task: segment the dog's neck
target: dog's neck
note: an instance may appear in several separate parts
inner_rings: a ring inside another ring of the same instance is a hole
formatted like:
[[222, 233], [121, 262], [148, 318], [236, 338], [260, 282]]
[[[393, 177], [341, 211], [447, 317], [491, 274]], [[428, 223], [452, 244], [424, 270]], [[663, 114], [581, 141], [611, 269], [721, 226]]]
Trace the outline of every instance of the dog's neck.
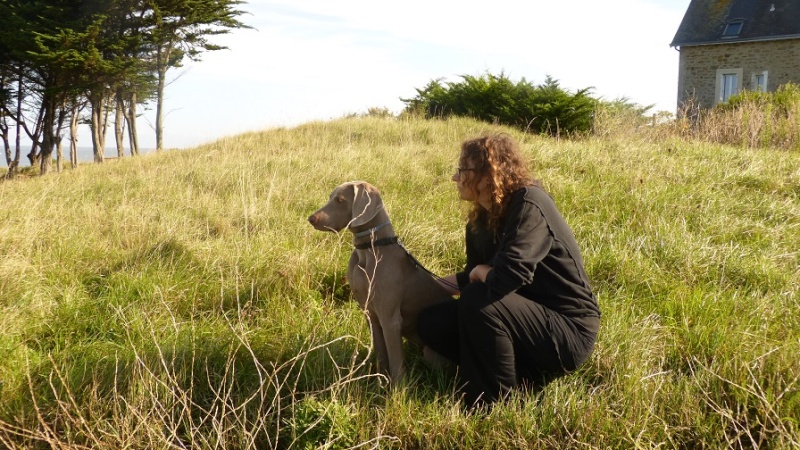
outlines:
[[373, 243], [379, 240], [389, 238], [395, 237], [395, 233], [392, 225], [387, 215], [383, 214], [379, 214], [370, 221], [363, 225], [349, 229], [354, 235], [354, 245], [358, 247], [364, 244]]
[[354, 238], [362, 238], [362, 237], [375, 235], [378, 231], [387, 226], [391, 225], [391, 221], [387, 221], [377, 225], [373, 227], [362, 231], [354, 232]]

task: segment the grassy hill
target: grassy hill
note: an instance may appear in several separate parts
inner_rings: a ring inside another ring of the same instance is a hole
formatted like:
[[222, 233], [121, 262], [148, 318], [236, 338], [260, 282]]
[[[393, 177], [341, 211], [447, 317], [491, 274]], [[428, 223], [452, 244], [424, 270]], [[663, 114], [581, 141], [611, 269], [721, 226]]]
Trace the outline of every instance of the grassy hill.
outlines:
[[[412, 121], [352, 118], [235, 136], [193, 149], [131, 158], [54, 175], [0, 183], [0, 447], [17, 448], [352, 448], [609, 448], [797, 448], [800, 435], [800, 153], [744, 149], [643, 134], [569, 141], [526, 135], [468, 120]], [[351, 235], [316, 232], [305, 220], [340, 182], [360, 178], [379, 186], [398, 233], [419, 260], [436, 273], [447, 274], [462, 266], [464, 212], [450, 180], [462, 140], [490, 130], [505, 130], [516, 136], [577, 236], [604, 315], [597, 349], [584, 368], [538, 392], [499, 405], [487, 416], [462, 413], [451, 374], [427, 368], [416, 349], [409, 348], [410, 380], [394, 390], [371, 371], [369, 330], [343, 279], [351, 247]]]

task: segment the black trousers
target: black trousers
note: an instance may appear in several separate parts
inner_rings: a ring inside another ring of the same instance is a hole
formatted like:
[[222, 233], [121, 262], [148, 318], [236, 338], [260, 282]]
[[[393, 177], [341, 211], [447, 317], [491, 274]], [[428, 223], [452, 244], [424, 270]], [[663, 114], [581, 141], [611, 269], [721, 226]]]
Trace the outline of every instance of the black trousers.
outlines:
[[574, 370], [587, 360], [592, 351], [599, 327], [599, 317], [567, 318], [529, 299], [514, 293], [496, 301], [489, 301], [487, 287], [483, 282], [468, 284], [461, 292], [460, 299], [437, 304], [422, 311], [418, 319], [419, 334], [427, 346], [459, 365], [459, 371], [467, 404], [494, 402], [522, 383], [541, 386], [561, 375]]

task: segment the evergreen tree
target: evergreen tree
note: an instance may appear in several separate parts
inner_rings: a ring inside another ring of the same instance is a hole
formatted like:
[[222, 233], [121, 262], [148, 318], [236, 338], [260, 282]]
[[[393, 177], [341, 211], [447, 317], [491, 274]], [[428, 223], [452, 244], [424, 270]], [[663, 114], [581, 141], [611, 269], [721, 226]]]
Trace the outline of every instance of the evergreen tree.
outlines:
[[220, 50], [228, 48], [211, 43], [208, 38], [215, 35], [226, 34], [232, 29], [248, 27], [236, 18], [244, 12], [234, 8], [245, 2], [238, 0], [145, 0], [153, 13], [152, 39], [157, 86], [156, 93], [157, 98], [156, 113], [156, 146], [158, 150], [163, 149], [164, 92], [166, 85], [166, 74], [169, 69], [181, 66], [185, 58], [195, 61], [199, 61], [203, 52]]
[[179, 67], [184, 59], [199, 60], [201, 53], [226, 48], [209, 42], [209, 36], [228, 33], [231, 29], [247, 27], [236, 19], [242, 12], [234, 8], [243, 2], [238, 0], [4, 0], [0, 5], [0, 129], [12, 176], [19, 159], [18, 153], [13, 166], [9, 138], [9, 120], [16, 123], [18, 140], [22, 129], [34, 143], [29, 156], [32, 165], [38, 161], [42, 175], [49, 171], [54, 149], [58, 148], [58, 160], [60, 165], [62, 131], [68, 118], [73, 152], [76, 144], [75, 137], [80, 111], [85, 103], [90, 104], [92, 137], [96, 161], [103, 161], [109, 112], [112, 107], [116, 114], [115, 131], [118, 153], [122, 154], [123, 126], [127, 125], [132, 154], [138, 153], [136, 126], [137, 104], [156, 98], [157, 104], [156, 134], [158, 148], [163, 148], [163, 104], [167, 70]]

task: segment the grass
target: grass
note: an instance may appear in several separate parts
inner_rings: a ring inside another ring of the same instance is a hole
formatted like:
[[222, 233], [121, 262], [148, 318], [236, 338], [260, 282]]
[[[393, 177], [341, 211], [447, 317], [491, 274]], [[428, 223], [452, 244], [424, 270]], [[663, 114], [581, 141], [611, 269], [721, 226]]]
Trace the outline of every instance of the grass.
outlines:
[[[740, 148], [681, 139], [667, 133], [614, 135], [567, 141], [527, 135], [462, 119], [435, 121], [351, 118], [233, 136], [193, 149], [124, 159], [113, 164], [84, 166], [61, 174], [0, 182], [0, 448], [492, 448], [797, 448], [800, 438], [800, 153]], [[366, 179], [380, 188], [396, 228], [411, 251], [434, 273], [450, 273], [463, 265], [463, 213], [450, 180], [461, 140], [498, 128], [516, 136], [578, 237], [604, 315], [597, 349], [586, 366], [540, 391], [500, 404], [487, 415], [462, 413], [451, 374], [426, 368], [417, 350], [409, 348], [409, 380], [394, 390], [373, 373], [368, 327], [343, 280], [351, 245], [350, 236], [315, 232], [305, 220], [341, 181]]]

